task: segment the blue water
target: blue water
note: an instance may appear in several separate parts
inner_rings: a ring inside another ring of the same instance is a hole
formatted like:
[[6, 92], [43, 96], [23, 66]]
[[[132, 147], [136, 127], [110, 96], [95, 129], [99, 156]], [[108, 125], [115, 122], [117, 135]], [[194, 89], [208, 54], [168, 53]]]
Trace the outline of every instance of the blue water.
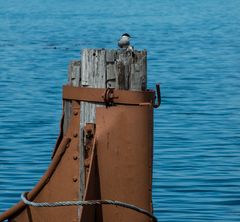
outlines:
[[128, 32], [135, 37], [132, 41], [136, 49], [148, 49], [148, 87], [153, 88], [155, 83], [161, 82], [163, 98], [161, 109], [155, 110], [153, 197], [155, 213], [160, 221], [176, 222], [229, 221], [240, 221], [240, 58], [240, 0], [204, 0], [200, 1], [188, 0], [140, 0], [136, 1], [130, 0], [113, 1], [73, 0], [44, 1], [30, 0], [0, 0], [0, 213], [19, 201], [21, 192], [30, 190], [34, 186], [48, 166], [52, 150], [57, 136], [61, 114], [61, 87], [67, 80], [67, 68], [69, 61], [80, 58], [80, 49], [89, 47], [94, 48], [115, 48], [117, 40], [121, 33]]

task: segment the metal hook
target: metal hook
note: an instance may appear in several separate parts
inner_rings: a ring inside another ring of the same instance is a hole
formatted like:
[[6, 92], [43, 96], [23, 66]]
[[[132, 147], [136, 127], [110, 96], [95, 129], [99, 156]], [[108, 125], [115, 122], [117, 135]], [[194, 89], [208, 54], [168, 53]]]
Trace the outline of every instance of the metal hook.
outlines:
[[[154, 103], [153, 107], [155, 108], [158, 108], [160, 106], [161, 102], [161, 96], [160, 83], [157, 83], [156, 86], [156, 94]], [[156, 104], [156, 100], [157, 98], [157, 102]]]
[[114, 103], [114, 99], [117, 99], [118, 97], [119, 96], [114, 96], [114, 88], [106, 88], [104, 95], [102, 97], [104, 100], [106, 107], [112, 106]]

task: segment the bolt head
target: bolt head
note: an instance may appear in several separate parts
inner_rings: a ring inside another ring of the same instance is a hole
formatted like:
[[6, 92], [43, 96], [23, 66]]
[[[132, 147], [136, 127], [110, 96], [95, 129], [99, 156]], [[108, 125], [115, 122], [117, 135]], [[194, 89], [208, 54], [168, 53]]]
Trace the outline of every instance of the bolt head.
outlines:
[[78, 111], [74, 111], [73, 113], [74, 115], [78, 115]]
[[78, 178], [77, 177], [73, 177], [73, 182], [77, 182], [78, 180]]

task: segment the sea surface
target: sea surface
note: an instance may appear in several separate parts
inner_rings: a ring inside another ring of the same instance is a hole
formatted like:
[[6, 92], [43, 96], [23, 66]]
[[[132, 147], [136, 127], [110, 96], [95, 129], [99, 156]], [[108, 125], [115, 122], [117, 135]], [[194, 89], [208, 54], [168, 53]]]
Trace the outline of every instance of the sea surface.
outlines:
[[148, 0], [123, 0], [119, 1], [67, 0], [50, 1], [27, 0], [0, 0], [0, 214], [19, 200], [22, 192], [31, 190], [47, 168], [59, 130], [59, 121], [61, 117], [61, 86], [67, 82], [67, 69], [70, 61], [80, 59], [80, 50], [84, 48], [116, 48], [116, 41], [122, 33], [127, 32], [133, 36], [132, 44], [138, 49], [148, 49], [148, 88], [154, 88], [157, 82], [161, 82], [162, 96], [162, 106], [154, 112], [154, 151], [153, 200], [154, 212], [160, 221], [173, 222], [240, 221], [240, 0]]

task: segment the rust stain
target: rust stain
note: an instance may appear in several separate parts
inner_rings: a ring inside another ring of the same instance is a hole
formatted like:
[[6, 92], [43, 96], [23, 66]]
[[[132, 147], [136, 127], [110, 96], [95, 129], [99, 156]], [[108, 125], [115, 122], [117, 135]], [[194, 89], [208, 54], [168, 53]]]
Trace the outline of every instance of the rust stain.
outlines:
[[[151, 106], [115, 106], [107, 109], [103, 107], [98, 107], [96, 110], [96, 128], [97, 150], [97, 157], [100, 181], [100, 191], [102, 199], [109, 199], [116, 200], [136, 205], [147, 210], [151, 211], [151, 204], [152, 196], [151, 192], [152, 182], [152, 133], [153, 123]], [[114, 222], [127, 221], [137, 221], [146, 222], [150, 220], [147, 217], [131, 211], [127, 209], [122, 209], [111, 206], [103, 206], [102, 209], [103, 221], [108, 222], [112, 221], [114, 217]]]

